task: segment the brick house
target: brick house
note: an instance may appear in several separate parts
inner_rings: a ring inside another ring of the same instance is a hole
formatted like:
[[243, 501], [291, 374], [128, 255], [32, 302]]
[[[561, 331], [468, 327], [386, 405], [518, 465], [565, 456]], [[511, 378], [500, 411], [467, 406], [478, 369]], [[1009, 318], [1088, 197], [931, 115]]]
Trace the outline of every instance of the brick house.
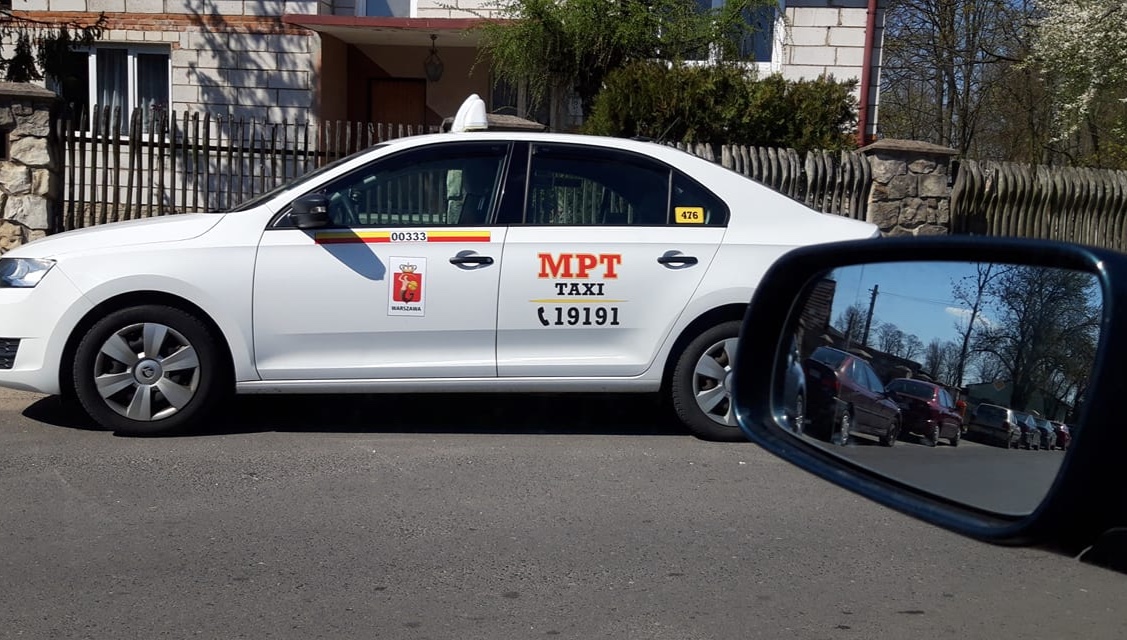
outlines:
[[[0, 0], [0, 9], [10, 2], [12, 11], [42, 20], [90, 17], [105, 11], [109, 26], [102, 39], [89, 51], [76, 53], [73, 74], [49, 83], [70, 102], [187, 111], [213, 111], [273, 121], [337, 120], [436, 124], [453, 112], [469, 92], [481, 94], [494, 112], [528, 114], [522, 92], [491, 83], [487, 62], [478, 60], [478, 37], [472, 28], [491, 13], [492, 0]], [[861, 78], [866, 59], [870, 69], [867, 132], [874, 133], [883, 21], [883, 0], [787, 0], [764, 21], [752, 47], [760, 70], [797, 78], [832, 73], [839, 78]], [[563, 129], [574, 124], [566, 107], [551, 113], [530, 114]], [[876, 20], [866, 24], [870, 7]], [[706, 6], [722, 0], [697, 0]]]

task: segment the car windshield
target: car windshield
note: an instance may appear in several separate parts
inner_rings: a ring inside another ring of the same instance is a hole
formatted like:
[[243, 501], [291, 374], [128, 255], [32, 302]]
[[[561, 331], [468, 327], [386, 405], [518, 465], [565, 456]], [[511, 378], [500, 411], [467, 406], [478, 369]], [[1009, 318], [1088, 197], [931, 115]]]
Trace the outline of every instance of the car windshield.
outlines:
[[293, 180], [285, 183], [240, 203], [226, 212], [230, 213], [239, 212], [252, 209], [290, 189], [295, 189], [313, 180], [360, 155], [368, 153], [375, 149], [385, 147], [390, 143], [380, 143], [328, 163]]

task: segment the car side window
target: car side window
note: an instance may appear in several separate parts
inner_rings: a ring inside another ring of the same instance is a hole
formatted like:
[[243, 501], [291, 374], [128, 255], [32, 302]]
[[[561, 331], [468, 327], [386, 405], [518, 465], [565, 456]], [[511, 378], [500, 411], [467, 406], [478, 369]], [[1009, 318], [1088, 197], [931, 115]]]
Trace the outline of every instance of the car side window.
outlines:
[[879, 376], [871, 366], [866, 364], [865, 367], [866, 376], [869, 382], [868, 386], [873, 392], [878, 394], [884, 392], [884, 386], [880, 380]]
[[353, 227], [425, 226], [478, 226], [488, 224], [497, 199], [507, 147], [501, 144], [463, 143], [434, 145], [407, 151], [379, 159], [328, 184], [321, 192], [328, 198], [330, 217], [335, 225]]
[[673, 180], [672, 197], [672, 217], [674, 224], [688, 226], [725, 226], [728, 218], [728, 209], [725, 203], [715, 195], [683, 174], [675, 171]]
[[538, 225], [650, 226], [668, 224], [670, 169], [660, 164], [635, 155], [614, 150], [572, 145], [533, 145], [525, 206], [525, 224]]

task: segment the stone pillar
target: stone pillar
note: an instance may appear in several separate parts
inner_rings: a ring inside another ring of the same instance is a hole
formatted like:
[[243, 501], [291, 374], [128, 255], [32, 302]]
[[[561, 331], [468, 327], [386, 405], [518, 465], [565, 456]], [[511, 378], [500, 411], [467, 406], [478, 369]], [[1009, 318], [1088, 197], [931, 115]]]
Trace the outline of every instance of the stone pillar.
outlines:
[[958, 151], [929, 143], [885, 139], [864, 147], [860, 151], [867, 155], [872, 173], [872, 186], [867, 207], [867, 221], [877, 225], [885, 236], [922, 235], [941, 235], [950, 233], [951, 221], [951, 163]]
[[61, 207], [62, 181], [61, 152], [54, 127], [58, 117], [60, 102], [53, 92], [35, 85], [15, 83], [0, 83], [0, 254], [18, 246], [44, 236], [52, 230], [52, 221]]

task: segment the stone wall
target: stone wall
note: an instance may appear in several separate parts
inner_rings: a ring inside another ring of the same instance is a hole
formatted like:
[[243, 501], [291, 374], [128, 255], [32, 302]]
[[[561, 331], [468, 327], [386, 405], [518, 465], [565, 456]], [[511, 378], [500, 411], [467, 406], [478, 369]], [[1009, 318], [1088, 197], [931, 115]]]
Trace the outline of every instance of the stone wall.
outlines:
[[952, 177], [951, 162], [957, 152], [951, 149], [926, 143], [900, 140], [883, 140], [861, 149], [868, 157], [872, 175], [872, 184], [867, 209], [867, 221], [877, 225], [885, 236], [922, 235], [940, 235], [949, 233], [951, 222], [950, 202]]
[[57, 113], [58, 100], [53, 92], [34, 85], [7, 83], [0, 83], [0, 136], [4, 137], [6, 154], [0, 156], [0, 254], [51, 232], [51, 221], [61, 202], [61, 160], [56, 137], [51, 128]]

